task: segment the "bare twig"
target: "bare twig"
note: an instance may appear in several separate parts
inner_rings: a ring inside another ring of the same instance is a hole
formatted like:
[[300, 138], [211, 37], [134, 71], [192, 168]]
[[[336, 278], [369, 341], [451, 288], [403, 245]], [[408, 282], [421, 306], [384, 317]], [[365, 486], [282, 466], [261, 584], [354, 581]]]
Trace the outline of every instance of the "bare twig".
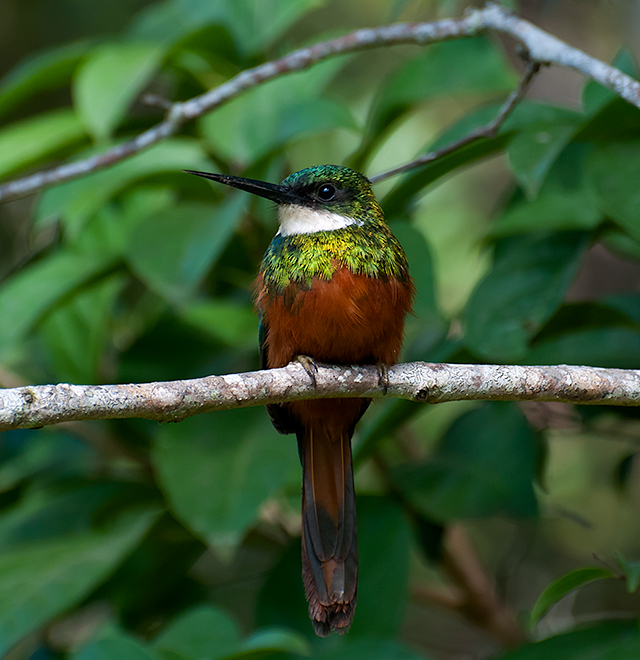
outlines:
[[484, 568], [466, 534], [460, 525], [453, 525], [446, 530], [443, 557], [443, 568], [463, 593], [463, 602], [457, 607], [467, 618], [484, 628], [500, 641], [506, 647], [516, 646], [526, 641], [526, 637], [506, 605], [498, 595], [494, 585]]
[[372, 183], [376, 183], [409, 170], [414, 169], [440, 158], [482, 138], [491, 138], [495, 136], [503, 124], [524, 97], [532, 79], [539, 70], [540, 66], [539, 62], [529, 62], [525, 73], [518, 86], [507, 98], [494, 119], [487, 124], [472, 131], [468, 134], [438, 150], [430, 152], [408, 163], [391, 169], [369, 178]]
[[[414, 598], [449, 609], [455, 610], [477, 625], [483, 628], [506, 647], [516, 646], [526, 641], [526, 637], [504, 601], [499, 595], [493, 582], [485, 570], [462, 527], [454, 524], [445, 528], [441, 553], [441, 567], [453, 583], [446, 591], [424, 587], [412, 591]], [[390, 467], [379, 453], [374, 455], [374, 461], [380, 472], [390, 493], [398, 497], [406, 511], [418, 520], [423, 517], [404, 496], [390, 477]]]
[[172, 105], [165, 120], [126, 143], [111, 148], [100, 154], [6, 183], [0, 187], [0, 201], [9, 201], [98, 170], [125, 159], [176, 133], [184, 123], [211, 111], [245, 91], [287, 73], [301, 70], [330, 57], [375, 47], [409, 43], [424, 45], [440, 41], [473, 36], [489, 30], [509, 35], [521, 43], [529, 54], [531, 61], [570, 67], [591, 78], [640, 109], [640, 83], [617, 69], [572, 47], [511, 12], [499, 4], [489, 3], [484, 8], [469, 11], [463, 18], [416, 24], [405, 23], [355, 31], [344, 36], [295, 51], [281, 58], [244, 71], [218, 87], [190, 100]]
[[[211, 411], [317, 398], [368, 397], [384, 397], [377, 368], [373, 366], [343, 367], [320, 365], [316, 375], [316, 387], [311, 384], [307, 373], [299, 363], [293, 363], [284, 368], [188, 380], [140, 384], [84, 386], [66, 384], [33, 386], [0, 390], [0, 431], [18, 428], [32, 428], [74, 420], [128, 418], [138, 417], [163, 421], [178, 421], [192, 415]], [[585, 404], [640, 405], [640, 371], [571, 366], [528, 367], [524, 366], [437, 364], [416, 362], [397, 365], [389, 369], [388, 396], [430, 403], [458, 400], [510, 400], [559, 401]]]
[[422, 585], [412, 588], [411, 593], [412, 599], [418, 602], [428, 605], [436, 605], [445, 609], [459, 609], [463, 607], [465, 603], [465, 596], [463, 590], [458, 587], [440, 588], [436, 588]]
[[163, 110], [168, 111], [172, 109], [173, 103], [167, 99], [158, 95], [154, 94], [146, 94], [141, 97], [140, 102], [144, 105], [151, 107], [159, 108]]

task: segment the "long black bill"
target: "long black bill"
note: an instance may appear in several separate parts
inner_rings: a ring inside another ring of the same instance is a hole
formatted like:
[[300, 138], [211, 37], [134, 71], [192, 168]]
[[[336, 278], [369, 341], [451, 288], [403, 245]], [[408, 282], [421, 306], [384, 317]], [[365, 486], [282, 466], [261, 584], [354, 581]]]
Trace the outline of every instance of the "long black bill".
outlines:
[[187, 170], [182, 170], [186, 173], [192, 174], [224, 184], [265, 198], [280, 204], [301, 204], [301, 198], [293, 192], [288, 187], [251, 179], [221, 174]]

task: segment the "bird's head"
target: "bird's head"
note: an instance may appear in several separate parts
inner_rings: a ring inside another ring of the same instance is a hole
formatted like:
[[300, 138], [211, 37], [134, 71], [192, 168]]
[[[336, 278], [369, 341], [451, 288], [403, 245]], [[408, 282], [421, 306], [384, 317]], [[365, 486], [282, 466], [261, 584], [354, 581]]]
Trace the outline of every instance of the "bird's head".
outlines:
[[362, 174], [343, 166], [333, 165], [317, 165], [294, 173], [285, 178], [280, 185], [244, 178], [221, 174], [192, 171], [187, 172], [237, 188], [268, 199], [278, 204], [278, 214], [281, 227], [280, 232], [283, 236], [335, 230], [351, 225], [364, 225], [370, 219], [381, 220], [382, 213], [374, 195], [370, 181]]

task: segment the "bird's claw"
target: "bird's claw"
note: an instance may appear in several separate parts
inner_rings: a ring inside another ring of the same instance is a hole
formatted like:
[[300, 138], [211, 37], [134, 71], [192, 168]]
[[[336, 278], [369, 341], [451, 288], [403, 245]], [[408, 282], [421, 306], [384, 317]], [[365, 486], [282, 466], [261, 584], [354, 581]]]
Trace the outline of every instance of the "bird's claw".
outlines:
[[315, 361], [312, 357], [305, 355], [297, 355], [294, 359], [294, 361], [299, 363], [304, 369], [307, 373], [311, 379], [312, 383], [315, 389], [317, 387], [317, 383], [316, 376], [318, 369], [317, 365]]
[[378, 374], [378, 385], [383, 388], [383, 395], [386, 395], [388, 390], [389, 384], [389, 372], [388, 367], [385, 363], [377, 362], [376, 367]]

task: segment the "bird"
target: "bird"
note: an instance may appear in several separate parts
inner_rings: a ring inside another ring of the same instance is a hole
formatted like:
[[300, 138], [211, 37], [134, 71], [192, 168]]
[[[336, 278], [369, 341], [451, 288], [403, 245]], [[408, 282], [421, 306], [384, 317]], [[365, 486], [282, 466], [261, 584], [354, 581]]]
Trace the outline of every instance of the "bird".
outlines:
[[[253, 287], [258, 318], [262, 368], [280, 368], [296, 360], [304, 366], [315, 384], [316, 363], [347, 365], [377, 364], [380, 383], [386, 387], [389, 367], [397, 362], [403, 341], [405, 317], [411, 312], [415, 291], [404, 250], [390, 230], [367, 176], [340, 165], [316, 165], [288, 175], [279, 185], [225, 174], [185, 171], [271, 200], [277, 204], [279, 229], [265, 253]], [[355, 427], [372, 400], [368, 399], [344, 398], [307, 400], [266, 406], [272, 423], [281, 434], [296, 434], [302, 470], [302, 552], [303, 580], [311, 618], [316, 634], [324, 638], [332, 632], [345, 633], [351, 624], [357, 600], [358, 559], [356, 511], [351, 444]]]

